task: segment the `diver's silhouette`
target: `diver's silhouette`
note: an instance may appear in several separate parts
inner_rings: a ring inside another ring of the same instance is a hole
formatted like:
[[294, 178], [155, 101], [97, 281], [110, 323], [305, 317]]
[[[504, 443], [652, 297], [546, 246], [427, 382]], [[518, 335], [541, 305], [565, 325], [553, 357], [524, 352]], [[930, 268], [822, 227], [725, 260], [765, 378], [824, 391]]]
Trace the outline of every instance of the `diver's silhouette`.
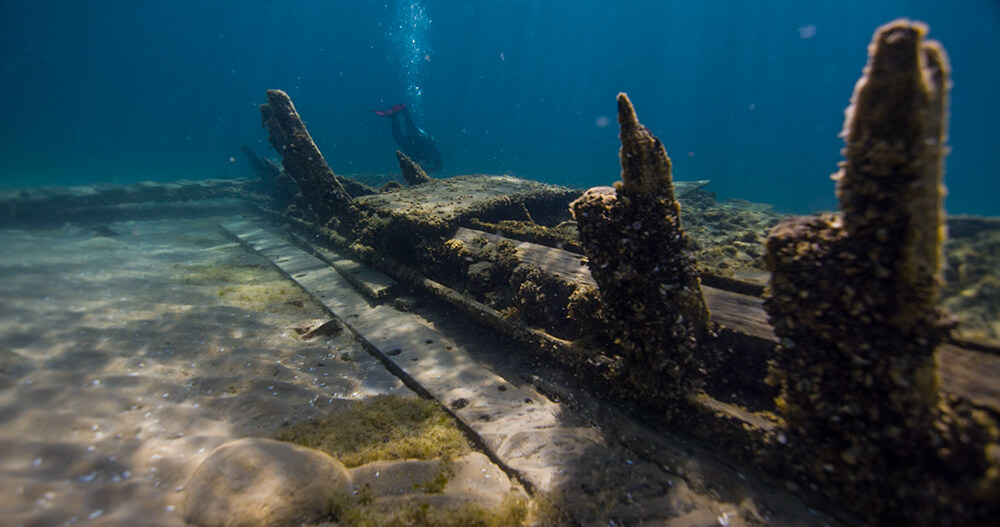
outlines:
[[[441, 155], [432, 136], [415, 124], [405, 104], [397, 104], [386, 110], [371, 110], [377, 115], [391, 119], [391, 123], [393, 138], [402, 152], [422, 166], [428, 172], [442, 171], [443, 163]], [[402, 114], [406, 122], [406, 136], [402, 135], [398, 114]]]

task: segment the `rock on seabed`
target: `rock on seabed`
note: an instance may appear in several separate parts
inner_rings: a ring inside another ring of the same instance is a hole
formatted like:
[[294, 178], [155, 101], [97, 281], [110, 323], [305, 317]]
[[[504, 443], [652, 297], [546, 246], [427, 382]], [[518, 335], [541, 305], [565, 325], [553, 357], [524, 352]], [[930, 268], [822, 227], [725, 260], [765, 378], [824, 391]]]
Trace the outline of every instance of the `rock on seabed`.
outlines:
[[184, 506], [184, 520], [201, 527], [290, 526], [322, 520], [327, 511], [329, 499], [339, 492], [347, 492], [351, 484], [350, 476], [341, 462], [320, 451], [270, 439], [248, 438], [224, 444], [215, 450], [195, 471], [186, 487]]

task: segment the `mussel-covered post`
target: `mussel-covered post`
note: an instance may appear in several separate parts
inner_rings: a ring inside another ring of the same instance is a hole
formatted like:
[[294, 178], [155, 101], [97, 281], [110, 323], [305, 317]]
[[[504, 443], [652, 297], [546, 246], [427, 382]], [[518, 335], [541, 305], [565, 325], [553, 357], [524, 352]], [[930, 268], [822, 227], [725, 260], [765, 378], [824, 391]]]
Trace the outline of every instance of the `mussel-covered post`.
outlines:
[[417, 163], [407, 156], [402, 152], [397, 150], [396, 154], [402, 173], [404, 179], [409, 186], [417, 185], [433, 181], [434, 179], [427, 175], [426, 171]]
[[767, 241], [767, 264], [773, 273], [764, 305], [780, 341], [771, 373], [783, 390], [777, 404], [788, 425], [788, 456], [798, 476], [882, 524], [943, 525], [974, 510], [972, 494], [946, 473], [967, 474], [982, 470], [983, 446], [959, 445], [961, 416], [949, 409], [939, 394], [934, 352], [948, 332], [947, 316], [935, 306], [940, 282], [944, 215], [942, 207], [949, 69], [943, 49], [937, 43], [924, 41], [925, 26], [901, 19], [878, 29], [869, 48], [869, 60], [846, 113], [844, 159], [836, 176], [840, 213], [787, 219], [774, 228]]
[[694, 261], [688, 250], [689, 241], [680, 225], [680, 207], [674, 195], [670, 161], [660, 140], [639, 122], [629, 98], [623, 93], [618, 95], [618, 117], [620, 126], [622, 182], [614, 187], [592, 188], [571, 204], [592, 275], [597, 283], [612, 337], [620, 348], [629, 381], [643, 392], [675, 400], [682, 399], [698, 387], [705, 373], [697, 351], [708, 330], [709, 319]]
[[295, 206], [302, 207], [308, 219], [333, 226], [340, 222], [351, 224], [356, 221], [357, 213], [351, 197], [338, 180], [314, 142], [288, 95], [282, 90], [267, 90], [268, 103], [260, 105], [264, 127], [268, 130], [271, 146], [282, 156], [284, 171], [296, 184], [301, 194], [295, 198]]

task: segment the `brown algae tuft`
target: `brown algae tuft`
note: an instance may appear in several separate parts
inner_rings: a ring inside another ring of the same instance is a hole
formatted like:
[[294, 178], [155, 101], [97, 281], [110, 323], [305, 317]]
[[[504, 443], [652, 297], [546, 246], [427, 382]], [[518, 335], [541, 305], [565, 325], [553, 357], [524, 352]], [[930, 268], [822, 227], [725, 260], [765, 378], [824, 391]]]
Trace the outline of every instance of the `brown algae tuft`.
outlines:
[[342, 461], [348, 468], [382, 460], [455, 458], [471, 451], [470, 444], [451, 418], [435, 402], [417, 398], [392, 395], [380, 395], [353, 403], [348, 409], [323, 418], [296, 424], [281, 429], [275, 434], [277, 439], [324, 451]]

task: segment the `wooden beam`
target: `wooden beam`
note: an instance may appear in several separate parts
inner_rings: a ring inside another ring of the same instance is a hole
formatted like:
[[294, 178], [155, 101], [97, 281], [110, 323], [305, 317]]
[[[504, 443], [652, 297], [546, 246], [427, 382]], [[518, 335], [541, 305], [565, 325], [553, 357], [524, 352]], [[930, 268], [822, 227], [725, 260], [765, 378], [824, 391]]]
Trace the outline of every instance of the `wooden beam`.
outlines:
[[[1000, 349], [972, 349], [956, 343], [950, 343], [939, 347], [936, 353], [942, 391], [967, 399], [981, 407], [1000, 413]], [[707, 286], [703, 286], [703, 292], [713, 320], [728, 329], [750, 338], [777, 343], [777, 338], [768, 320], [761, 298]], [[482, 236], [492, 242], [507, 240], [514, 244], [519, 258], [567, 281], [596, 287], [586, 263], [585, 257], [566, 251], [533, 243], [507, 239], [502, 236], [466, 228], [459, 228], [454, 237], [466, 243]]]

